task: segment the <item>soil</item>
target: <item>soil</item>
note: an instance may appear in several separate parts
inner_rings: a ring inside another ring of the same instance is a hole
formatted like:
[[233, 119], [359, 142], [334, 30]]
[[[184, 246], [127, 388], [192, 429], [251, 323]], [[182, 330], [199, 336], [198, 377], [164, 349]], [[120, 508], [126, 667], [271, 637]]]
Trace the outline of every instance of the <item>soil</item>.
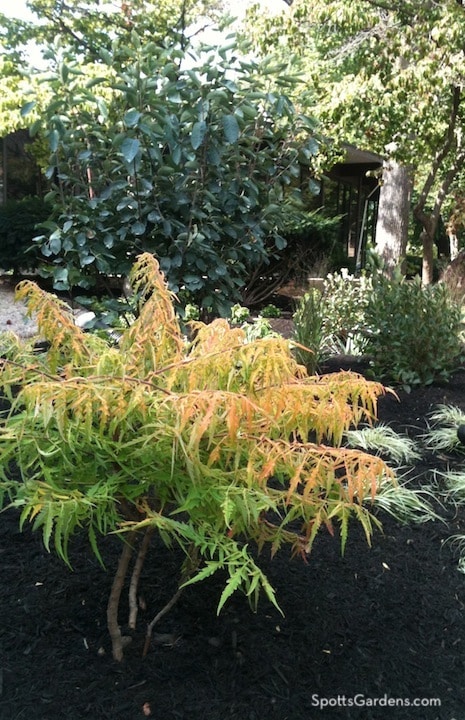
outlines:
[[[107, 538], [102, 547], [107, 573], [88, 549], [84, 537], [76, 536], [71, 553], [73, 571], [44, 550], [40, 537], [26, 528], [20, 533], [16, 511], [6, 510], [0, 517], [0, 615], [0, 719], [5, 720], [138, 720], [147, 716], [159, 720], [306, 720], [346, 718], [350, 720], [461, 720], [465, 715], [465, 575], [458, 571], [457, 550], [446, 539], [465, 530], [465, 511], [447, 506], [439, 508], [444, 520], [406, 527], [379, 513], [385, 531], [376, 534], [370, 549], [355, 522], [349, 535], [345, 556], [341, 557], [339, 540], [325, 531], [320, 534], [307, 563], [281, 554], [271, 561], [263, 556], [262, 564], [276, 590], [283, 616], [263, 598], [254, 614], [242, 595], [234, 595], [219, 616], [215, 613], [224, 578], [216, 577], [186, 590], [170, 613], [156, 626], [159, 634], [144, 660], [141, 656], [145, 626], [172, 595], [178, 575], [178, 555], [153, 546], [143, 573], [141, 589], [144, 599], [139, 618], [139, 629], [120, 664], [113, 662], [106, 627], [106, 602], [120, 546], [115, 538]], [[424, 433], [430, 412], [441, 402], [465, 408], [465, 370], [456, 371], [449, 383], [383, 397], [379, 405], [379, 419], [414, 437]], [[411, 484], [429, 484], [433, 471], [454, 462], [459, 468], [465, 461], [426, 453], [410, 474]], [[356, 358], [334, 358], [326, 369], [366, 369]]]

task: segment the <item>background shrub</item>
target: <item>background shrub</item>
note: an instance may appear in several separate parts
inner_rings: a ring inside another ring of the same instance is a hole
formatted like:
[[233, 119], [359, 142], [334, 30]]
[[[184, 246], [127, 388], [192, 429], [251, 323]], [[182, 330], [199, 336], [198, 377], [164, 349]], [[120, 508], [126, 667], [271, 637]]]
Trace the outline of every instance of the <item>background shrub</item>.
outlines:
[[362, 354], [366, 345], [365, 330], [366, 322], [365, 313], [372, 294], [373, 284], [372, 277], [365, 275], [358, 277], [353, 276], [343, 269], [340, 273], [329, 274], [324, 284], [323, 297], [324, 332], [329, 346], [328, 350], [333, 353], [338, 352]]
[[37, 233], [37, 226], [48, 218], [51, 212], [51, 205], [40, 197], [28, 197], [20, 200], [12, 200], [0, 205], [0, 267], [5, 271], [12, 271], [16, 273], [20, 270], [32, 270], [37, 268], [40, 260], [43, 259], [38, 247], [33, 242], [33, 238]]
[[293, 351], [298, 363], [304, 366], [309, 374], [314, 374], [324, 357], [324, 352], [326, 347], [324, 331], [324, 303], [322, 294], [317, 288], [312, 288], [300, 301], [293, 317], [294, 323], [293, 340], [298, 344]]
[[374, 283], [364, 314], [364, 323], [368, 332], [366, 350], [372, 357], [373, 372], [377, 377], [388, 378], [405, 386], [430, 384], [437, 378], [446, 379], [454, 368], [463, 349], [460, 336], [461, 328], [461, 308], [452, 298], [444, 284], [429, 285], [423, 288], [419, 277], [410, 281], [392, 280], [379, 276]]
[[49, 196], [54, 205], [54, 218], [38, 241], [57, 290], [95, 287], [104, 275], [125, 276], [140, 252], [154, 253], [181, 305], [197, 304], [203, 317], [215, 315], [227, 316], [231, 305], [241, 299], [241, 291], [254, 269], [268, 262], [269, 256], [287, 245], [283, 233], [292, 218], [301, 218], [307, 198], [300, 185], [301, 166], [310, 166], [319, 147], [314, 121], [300, 114], [285, 93], [296, 86], [298, 79], [278, 74], [274, 65], [240, 59], [241, 49], [181, 48], [175, 41], [170, 47], [158, 46], [133, 32], [100, 57], [99, 77], [91, 81], [76, 69], [75, 57], [56, 53], [56, 76], [50, 80], [54, 98], [32, 130], [48, 138], [51, 154], [47, 177], [53, 182]]
[[371, 356], [372, 372], [377, 378], [389, 379], [406, 387], [429, 384], [437, 379], [446, 379], [457, 364], [463, 348], [461, 306], [443, 283], [422, 287], [419, 277], [409, 281], [401, 279], [388, 279], [379, 274], [357, 278], [344, 272], [327, 276], [321, 297], [314, 292], [308, 293], [301, 299], [294, 315], [294, 340], [310, 349], [311, 353], [301, 349], [295, 351], [299, 361], [313, 373], [323, 357], [342, 353], [365, 354]]
[[365, 309], [368, 304], [372, 286], [371, 278], [364, 276], [356, 278], [345, 271], [329, 275], [324, 283], [322, 292], [313, 288], [300, 299], [293, 317], [294, 325], [293, 339], [310, 350], [310, 353], [302, 348], [296, 348], [294, 352], [299, 362], [305, 366], [310, 373], [314, 372], [325, 357], [336, 354], [350, 352], [356, 354], [362, 353], [366, 344], [365, 331]]

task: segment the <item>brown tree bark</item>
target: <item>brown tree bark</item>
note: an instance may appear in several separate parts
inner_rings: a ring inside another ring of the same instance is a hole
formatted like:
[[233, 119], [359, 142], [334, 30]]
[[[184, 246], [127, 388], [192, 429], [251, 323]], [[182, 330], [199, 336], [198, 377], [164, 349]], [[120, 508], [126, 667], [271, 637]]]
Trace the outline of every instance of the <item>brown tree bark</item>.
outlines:
[[129, 614], [128, 627], [133, 630], [136, 630], [136, 625], [138, 610], [138, 603], [137, 594], [140, 577], [147, 553], [154, 530], [154, 528], [149, 527], [146, 531], [140, 545], [131, 578], [129, 590]]
[[431, 213], [425, 210], [426, 199], [427, 199], [426, 185], [414, 210], [415, 216], [422, 226], [421, 238], [423, 251], [422, 281], [424, 285], [430, 284], [433, 280], [434, 246], [434, 238], [438, 225], [442, 206], [452, 184], [460, 170], [465, 166], [465, 149], [457, 153], [454, 162], [445, 176], [438, 190], [434, 199], [434, 205]]
[[121, 662], [123, 658], [123, 645], [122, 636], [118, 621], [118, 616], [119, 602], [133, 551], [133, 542], [137, 533], [130, 533], [128, 537], [128, 541], [124, 543], [111, 589], [107, 607], [107, 624], [112, 644], [112, 651], [113, 657], [116, 661]]

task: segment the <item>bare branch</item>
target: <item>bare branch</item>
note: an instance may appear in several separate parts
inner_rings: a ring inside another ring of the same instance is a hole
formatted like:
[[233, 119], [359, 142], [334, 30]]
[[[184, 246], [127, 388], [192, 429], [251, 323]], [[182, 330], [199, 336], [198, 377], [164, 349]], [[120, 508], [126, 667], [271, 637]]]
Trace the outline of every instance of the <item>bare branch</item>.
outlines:
[[137, 593], [140, 577], [146, 556], [154, 530], [154, 528], [149, 527], [144, 536], [140, 545], [131, 578], [129, 590], [129, 608], [130, 608], [128, 624], [129, 628], [133, 630], [136, 628], [136, 623], [138, 611]]
[[130, 560], [134, 549], [132, 545], [136, 532], [130, 533], [128, 541], [124, 543], [123, 549], [118, 564], [117, 570], [115, 574], [107, 606], [107, 624], [112, 643], [112, 651], [113, 657], [116, 661], [121, 662], [123, 658], [123, 640], [120, 627], [118, 621], [118, 614], [119, 602], [127, 573]]

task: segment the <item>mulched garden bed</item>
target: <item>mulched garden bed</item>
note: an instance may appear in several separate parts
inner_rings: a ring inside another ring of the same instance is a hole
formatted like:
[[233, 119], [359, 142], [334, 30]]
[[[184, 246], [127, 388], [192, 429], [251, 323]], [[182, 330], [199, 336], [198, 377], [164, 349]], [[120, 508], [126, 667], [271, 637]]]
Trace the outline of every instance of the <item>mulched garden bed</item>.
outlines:
[[[153, 548], [140, 584], [147, 608], [140, 611], [139, 632], [128, 647], [123, 664], [113, 663], [106, 628], [106, 603], [120, 543], [110, 537], [101, 547], [109, 572], [105, 574], [81, 537], [76, 537], [71, 554], [73, 571], [43, 549], [40, 537], [28, 531], [19, 532], [17, 514], [9, 509], [0, 516], [0, 719], [5, 720], [136, 720], [147, 716], [159, 720], [306, 720], [343, 718], [369, 720], [462, 720], [465, 710], [465, 576], [458, 571], [456, 550], [445, 541], [456, 532], [465, 532], [465, 511], [446, 508], [441, 511], [447, 521], [404, 527], [383, 516], [384, 534], [377, 533], [371, 550], [358, 527], [353, 523], [345, 555], [341, 557], [338, 539], [321, 532], [307, 563], [281, 555], [263, 562], [284, 613], [284, 618], [263, 598], [255, 615], [242, 595], [233, 596], [218, 618], [215, 611], [222, 585], [219, 576], [189, 588], [155, 629], [163, 635], [142, 660], [143, 628], [175, 591], [179, 557]], [[465, 410], [465, 371], [459, 370], [448, 385], [438, 385], [381, 399], [379, 418], [413, 437], [425, 431], [428, 414], [440, 403], [456, 404]], [[426, 454], [411, 474], [414, 483], [428, 483], [434, 467], [444, 468], [449, 459]], [[341, 358], [328, 364], [327, 369], [365, 370], [355, 358]], [[426, 707], [423, 703], [436, 697], [442, 705]], [[424, 705], [406, 707], [418, 697]]]

